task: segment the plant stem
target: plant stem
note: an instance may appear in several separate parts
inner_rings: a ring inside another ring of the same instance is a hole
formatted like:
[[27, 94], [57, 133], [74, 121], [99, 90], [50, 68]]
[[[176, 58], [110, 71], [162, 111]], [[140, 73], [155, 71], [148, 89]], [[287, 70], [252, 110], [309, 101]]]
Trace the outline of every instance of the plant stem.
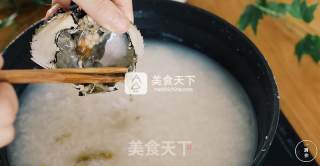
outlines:
[[253, 4], [254, 6], [263, 12], [264, 12], [270, 15], [277, 17], [283, 16], [284, 14], [279, 13], [269, 9], [257, 4]]

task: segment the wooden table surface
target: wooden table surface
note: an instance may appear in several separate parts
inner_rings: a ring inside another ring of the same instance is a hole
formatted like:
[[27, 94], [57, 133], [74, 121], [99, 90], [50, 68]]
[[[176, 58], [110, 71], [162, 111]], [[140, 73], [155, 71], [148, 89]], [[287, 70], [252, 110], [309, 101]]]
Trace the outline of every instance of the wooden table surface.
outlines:
[[[281, 20], [270, 17], [265, 17], [258, 28], [258, 36], [254, 35], [250, 28], [245, 31], [246, 35], [254, 42], [264, 55], [273, 71], [280, 91], [281, 101], [281, 109], [284, 114], [301, 138], [313, 141], [320, 149], [320, 127], [317, 126], [320, 124], [320, 68], [319, 64], [314, 63], [310, 57], [304, 57], [300, 63], [297, 60], [294, 53], [294, 46], [298, 40], [302, 38], [306, 32], [308, 32], [320, 34], [320, 10], [318, 8], [315, 21], [307, 25], [301, 21], [297, 21], [289, 17], [287, 17]], [[190, 4], [197, 6], [214, 13], [235, 25], [239, 17], [246, 5], [254, 0], [188, 0]], [[13, 38], [32, 23], [40, 19], [45, 13], [45, 7], [28, 7], [22, 11], [17, 20], [16, 24], [7, 28], [0, 30], [0, 50], [4, 48]], [[0, 12], [0, 18], [3, 17], [4, 12]], [[320, 164], [320, 155], [316, 159]], [[289, 0], [281, 0], [289, 2]], [[312, 153], [315, 154], [314, 150]]]

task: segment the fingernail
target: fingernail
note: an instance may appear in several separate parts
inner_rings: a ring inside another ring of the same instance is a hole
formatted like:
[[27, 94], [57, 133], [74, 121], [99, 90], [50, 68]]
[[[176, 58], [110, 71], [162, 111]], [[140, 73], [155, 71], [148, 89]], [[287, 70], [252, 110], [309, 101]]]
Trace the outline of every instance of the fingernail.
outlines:
[[56, 3], [57, 4], [53, 4], [53, 6], [48, 10], [44, 19], [47, 19], [53, 15], [60, 9], [60, 5]]

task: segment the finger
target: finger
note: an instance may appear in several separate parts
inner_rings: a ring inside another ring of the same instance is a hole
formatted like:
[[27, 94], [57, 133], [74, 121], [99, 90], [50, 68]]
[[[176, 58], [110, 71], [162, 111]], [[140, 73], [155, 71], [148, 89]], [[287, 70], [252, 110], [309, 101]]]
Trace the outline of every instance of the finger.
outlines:
[[16, 119], [16, 112], [13, 110], [12, 105], [9, 100], [10, 99], [3, 99], [3, 97], [1, 97], [0, 100], [0, 128], [8, 127], [14, 124], [14, 123]]
[[15, 135], [15, 131], [13, 126], [9, 126], [11, 127], [1, 128], [0, 129], [0, 147], [6, 146], [6, 145], [10, 144], [13, 140]]
[[48, 10], [46, 14], [45, 19], [47, 19], [52, 16], [61, 8], [60, 4], [57, 3], [55, 4]]
[[0, 83], [0, 111], [9, 111], [13, 113], [15, 115], [17, 113], [18, 109], [18, 100], [14, 89], [9, 83], [5, 83], [4, 82]]
[[3, 54], [0, 54], [0, 67], [1, 69], [4, 63], [4, 61], [2, 55]]
[[67, 8], [65, 9], [69, 8], [70, 4], [71, 4], [71, 0], [52, 0], [52, 4], [58, 4], [56, 3], [61, 4], [59, 5], [63, 8]]
[[133, 9], [132, 0], [112, 0], [119, 8], [127, 17], [131, 22], [134, 22]]
[[99, 24], [105, 28], [111, 31], [118, 33], [122, 33], [126, 32], [129, 28], [129, 20], [122, 12], [112, 1], [106, 0], [74, 0], [74, 2], [78, 4], [81, 8], [85, 10], [89, 16], [90, 16]]

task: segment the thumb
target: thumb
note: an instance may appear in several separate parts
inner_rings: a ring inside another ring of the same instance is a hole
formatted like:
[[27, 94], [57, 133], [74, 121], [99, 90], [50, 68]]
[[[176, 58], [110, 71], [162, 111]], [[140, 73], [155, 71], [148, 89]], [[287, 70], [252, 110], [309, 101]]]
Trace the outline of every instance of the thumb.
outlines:
[[128, 31], [130, 23], [129, 19], [123, 14], [123, 13], [112, 1], [108, 0], [75, 0], [73, 1], [79, 5], [82, 9], [86, 11], [86, 13], [90, 16], [99, 24], [105, 28], [113, 32], [118, 33], [123, 33]]

